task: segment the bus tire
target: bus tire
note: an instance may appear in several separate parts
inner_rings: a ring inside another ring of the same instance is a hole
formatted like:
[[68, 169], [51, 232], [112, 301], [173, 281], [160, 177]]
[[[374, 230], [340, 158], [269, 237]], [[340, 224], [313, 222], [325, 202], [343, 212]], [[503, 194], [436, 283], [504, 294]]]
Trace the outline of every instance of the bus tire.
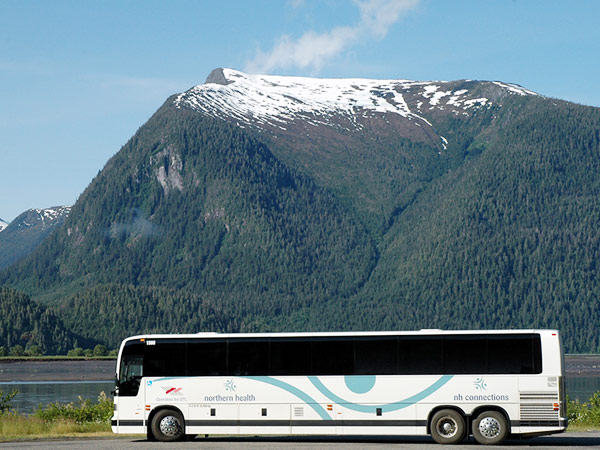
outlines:
[[477, 416], [473, 422], [473, 436], [478, 443], [485, 445], [501, 444], [508, 435], [508, 423], [506, 417], [501, 413], [497, 411], [484, 411]]
[[456, 444], [464, 439], [466, 428], [464, 418], [459, 412], [451, 409], [444, 409], [435, 413], [432, 418], [430, 424], [430, 430], [432, 438], [438, 443], [443, 444]]
[[151, 430], [154, 437], [160, 441], [167, 442], [181, 440], [185, 436], [184, 421], [182, 415], [177, 411], [169, 409], [163, 409], [154, 416], [151, 423]]

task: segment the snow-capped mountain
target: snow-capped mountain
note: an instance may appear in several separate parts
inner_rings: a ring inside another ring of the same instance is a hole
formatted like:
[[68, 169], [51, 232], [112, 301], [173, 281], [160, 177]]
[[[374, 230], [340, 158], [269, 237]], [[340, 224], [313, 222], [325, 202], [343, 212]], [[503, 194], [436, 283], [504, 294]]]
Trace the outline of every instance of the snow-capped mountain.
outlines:
[[[465, 80], [449, 82], [439, 81], [379, 80], [353, 78], [343, 79], [324, 79], [300, 77], [260, 75], [251, 75], [230, 69], [214, 69], [204, 84], [196, 86], [174, 98], [177, 107], [188, 107], [212, 116], [235, 121], [241, 127], [249, 126], [263, 130], [286, 130], [296, 122], [302, 122], [305, 128], [316, 127], [324, 125], [344, 128], [348, 131], [365, 128], [365, 119], [385, 115], [395, 115], [413, 122], [415, 126], [433, 127], [426, 116], [442, 111], [456, 115], [468, 115], [478, 108], [488, 108], [508, 95], [526, 96], [538, 94], [514, 84]], [[348, 119], [341, 122], [339, 118]]]
[[[599, 348], [597, 296], [600, 280], [581, 268], [581, 261], [595, 261], [598, 245], [572, 245], [574, 240], [595, 243], [600, 215], [596, 186], [600, 185], [600, 167], [598, 133], [600, 109], [546, 98], [518, 86], [500, 82], [325, 79], [252, 75], [219, 68], [210, 74], [206, 83], [170, 97], [103, 168], [78, 199], [68, 219], [28, 257], [0, 273], [0, 284], [31, 287], [32, 294], [56, 305], [67, 325], [79, 334], [117, 346], [118, 335], [138, 334], [140, 329], [239, 331], [276, 329], [339, 329], [341, 321], [346, 329], [497, 328], [542, 326], [564, 330], [565, 346], [571, 351], [594, 351]], [[27, 232], [50, 221], [54, 214], [32, 211], [0, 233], [0, 242], [11, 229]], [[135, 322], [120, 320], [125, 314], [140, 319]], [[106, 324], [120, 323], [118, 332]]]
[[[492, 116], [510, 99], [542, 98], [538, 94], [514, 84], [470, 80], [448, 81], [415, 81], [400, 79], [377, 80], [356, 78], [334, 79], [246, 74], [232, 69], [214, 69], [204, 83], [174, 97], [170, 106], [186, 113], [194, 113], [225, 121], [265, 141], [278, 158], [290, 162], [318, 179], [327, 188], [347, 192], [354, 191], [352, 206], [362, 213], [371, 215], [376, 205], [391, 201], [390, 209], [403, 208], [403, 204], [397, 201], [402, 186], [428, 176], [432, 167], [444, 165], [471, 144], [464, 141], [464, 132], [457, 134], [456, 130], [469, 126], [480, 127], [477, 117]], [[172, 162], [157, 170], [157, 178], [167, 193], [173, 189], [181, 189], [180, 177], [181, 157], [173, 146], [169, 151]], [[388, 149], [398, 149], [409, 142], [418, 149], [388, 155]], [[360, 198], [368, 198], [369, 202], [361, 202]], [[396, 159], [403, 154], [401, 163]]]
[[0, 218], [0, 232], [4, 230], [9, 224]]
[[14, 225], [20, 229], [24, 229], [34, 227], [38, 227], [42, 229], [45, 229], [56, 226], [58, 221], [59, 222], [67, 217], [71, 209], [71, 206], [58, 206], [42, 209], [31, 209], [20, 215], [13, 221]]
[[31, 209], [24, 212], [7, 225], [0, 235], [0, 269], [8, 266], [16, 262], [33, 251], [45, 238], [53, 229], [63, 224], [71, 209], [71, 206], [57, 206], [55, 207], [40, 209]]

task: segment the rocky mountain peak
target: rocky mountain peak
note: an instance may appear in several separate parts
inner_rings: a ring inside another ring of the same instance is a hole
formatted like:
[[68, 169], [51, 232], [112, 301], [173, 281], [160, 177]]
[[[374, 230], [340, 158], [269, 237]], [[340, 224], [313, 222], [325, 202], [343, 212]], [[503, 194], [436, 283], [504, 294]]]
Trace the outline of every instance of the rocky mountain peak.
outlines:
[[538, 95], [533, 92], [513, 84], [464, 80], [450, 82], [442, 81], [415, 81], [400, 79], [384, 80], [353, 78], [327, 79], [289, 76], [253, 75], [230, 69], [217, 68], [212, 71], [203, 85], [199, 85], [176, 97], [175, 103], [178, 108], [187, 107], [209, 115], [234, 122], [241, 127], [248, 126], [259, 129], [286, 130], [290, 124], [301, 121], [313, 126], [332, 125], [339, 126], [341, 118], [346, 129], [361, 129], [370, 118], [392, 115], [416, 123], [420, 126], [431, 126], [427, 117], [438, 112], [469, 115], [478, 108], [488, 108], [508, 95]]

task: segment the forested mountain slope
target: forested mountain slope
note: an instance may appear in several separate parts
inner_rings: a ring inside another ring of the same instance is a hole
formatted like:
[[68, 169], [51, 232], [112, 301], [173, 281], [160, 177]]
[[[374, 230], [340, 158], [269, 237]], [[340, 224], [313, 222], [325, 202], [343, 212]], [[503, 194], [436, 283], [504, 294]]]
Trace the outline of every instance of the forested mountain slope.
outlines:
[[264, 145], [246, 135], [237, 128], [196, 114], [166, 106], [153, 117], [107, 165], [80, 198], [63, 228], [48, 239], [33, 257], [7, 272], [10, 281], [39, 298], [55, 302], [67, 293], [106, 283], [141, 286], [158, 286], [191, 291], [216, 304], [222, 314], [231, 313], [230, 328], [258, 321], [257, 330], [269, 316], [282, 316], [281, 321], [287, 321], [292, 310], [305, 307], [330, 296], [346, 296], [364, 282], [375, 263], [375, 247], [365, 229], [347, 208], [337, 203], [333, 195], [278, 161]]
[[3, 352], [7, 354], [16, 347], [26, 350], [36, 347], [43, 353], [54, 354], [62, 354], [77, 346], [91, 347], [96, 342], [92, 339], [85, 339], [67, 330], [60, 319], [53, 312], [49, 311], [43, 306], [31, 301], [26, 295], [5, 287], [0, 287], [0, 347], [3, 347]]
[[398, 323], [402, 329], [418, 322], [423, 327], [454, 327], [458, 324], [472, 324], [476, 327], [551, 327], [561, 329], [566, 347], [571, 351], [599, 351], [600, 347], [598, 328], [600, 317], [598, 263], [600, 255], [600, 236], [597, 231], [600, 220], [600, 147], [599, 142], [600, 110], [567, 103], [538, 99], [508, 105], [498, 113], [497, 125], [482, 144], [483, 150], [477, 156], [468, 158], [464, 165], [435, 181], [402, 216], [386, 236], [385, 250], [371, 279], [359, 296], [361, 309], [372, 311], [389, 327]]
[[500, 83], [461, 81], [445, 83], [384, 80], [320, 80], [246, 75], [234, 71], [216, 70], [205, 84], [169, 99], [105, 167], [78, 200], [64, 226], [46, 240], [32, 256], [0, 273], [0, 281], [31, 294], [35, 299], [48, 303], [72, 330], [114, 346], [123, 336], [139, 332], [460, 328], [516, 328], [551, 327], [561, 329], [568, 351], [598, 351], [599, 285], [597, 274], [600, 170], [600, 110], [541, 97], [519, 87]]

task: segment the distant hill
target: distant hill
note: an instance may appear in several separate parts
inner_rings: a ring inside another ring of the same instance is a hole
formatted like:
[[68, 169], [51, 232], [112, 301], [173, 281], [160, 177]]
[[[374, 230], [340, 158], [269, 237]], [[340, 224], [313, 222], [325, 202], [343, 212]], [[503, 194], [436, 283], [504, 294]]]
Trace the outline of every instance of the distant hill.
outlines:
[[80, 197], [63, 226], [47, 237], [31, 255], [0, 273], [0, 281], [49, 305], [74, 332], [112, 344], [129, 334], [150, 331], [206, 331], [417, 329], [422, 328], [560, 328], [567, 351], [598, 352], [600, 344], [597, 326], [600, 322], [598, 270], [600, 213], [600, 109], [543, 97], [514, 84], [481, 81], [419, 82], [402, 80], [322, 79], [249, 75], [227, 69], [216, 69], [204, 84], [170, 98], [107, 164]]
[[33, 346], [38, 346], [45, 354], [64, 354], [70, 349], [80, 346], [86, 348], [92, 348], [97, 341], [80, 337], [69, 331], [63, 326], [62, 322], [55, 314], [44, 307], [33, 302], [25, 295], [5, 287], [0, 287], [0, 344], [8, 354], [11, 348], [19, 345], [24, 349], [28, 349]]
[[20, 215], [3, 228], [2, 224], [6, 222], [0, 221], [0, 264], [0, 269], [8, 267], [29, 254], [56, 228], [63, 224], [70, 211], [70, 206], [59, 206], [45, 209], [30, 209]]

